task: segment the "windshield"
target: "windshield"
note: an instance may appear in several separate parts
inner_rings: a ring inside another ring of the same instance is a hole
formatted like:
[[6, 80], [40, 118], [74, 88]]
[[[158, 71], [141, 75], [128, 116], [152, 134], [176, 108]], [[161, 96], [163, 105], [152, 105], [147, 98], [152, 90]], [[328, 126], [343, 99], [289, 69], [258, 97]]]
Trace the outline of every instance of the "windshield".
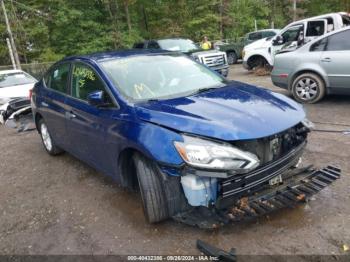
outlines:
[[179, 97], [189, 95], [197, 92], [201, 89], [223, 87], [227, 81], [217, 74], [208, 69], [204, 66], [197, 63], [191, 59], [182, 55], [168, 55], [155, 55], [149, 56], [145, 55], [105, 61], [100, 63], [102, 67], [113, 83], [122, 93], [126, 97], [135, 101], [155, 99], [163, 99]]
[[169, 51], [174, 51], [187, 52], [200, 49], [198, 45], [197, 45], [192, 41], [188, 39], [166, 39], [164, 40], [158, 40], [158, 44], [160, 45], [161, 49]]
[[29, 84], [35, 83], [37, 80], [29, 75], [25, 73], [21, 72], [14, 72], [16, 73], [0, 74], [0, 88], [8, 87], [13, 86]]

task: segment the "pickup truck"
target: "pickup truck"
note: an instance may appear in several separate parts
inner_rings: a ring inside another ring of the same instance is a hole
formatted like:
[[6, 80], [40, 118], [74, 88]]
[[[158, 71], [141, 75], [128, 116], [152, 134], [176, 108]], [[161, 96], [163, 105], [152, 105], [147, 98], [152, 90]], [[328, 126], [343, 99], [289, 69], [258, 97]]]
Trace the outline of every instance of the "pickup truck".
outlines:
[[342, 12], [337, 13], [331, 13], [298, 21], [292, 23], [288, 25], [278, 34], [274, 37], [270, 38], [262, 39], [244, 47], [243, 54], [243, 66], [249, 70], [262, 66], [267, 67], [272, 67], [274, 63], [274, 58], [275, 54], [281, 51], [289, 51], [294, 50], [308, 42], [327, 33], [350, 25], [350, 18], [349, 14]]
[[150, 49], [171, 51], [180, 52], [185, 54], [191, 57], [196, 61], [205, 65], [211, 69], [219, 73], [225, 77], [228, 75], [229, 67], [226, 54], [227, 53], [216, 50], [204, 50], [202, 49], [190, 39], [178, 38], [167, 38], [169, 39], [147, 40], [139, 43], [135, 43], [133, 47], [135, 49]]
[[238, 60], [242, 58], [242, 51], [244, 47], [245, 46], [254, 42], [261, 39], [274, 36], [281, 30], [275, 29], [263, 29], [265, 30], [261, 30], [252, 32], [246, 34], [245, 37], [239, 38], [234, 40], [230, 39], [219, 41], [214, 44], [217, 50], [219, 50], [225, 52], [227, 56], [228, 60], [228, 64], [236, 64]]

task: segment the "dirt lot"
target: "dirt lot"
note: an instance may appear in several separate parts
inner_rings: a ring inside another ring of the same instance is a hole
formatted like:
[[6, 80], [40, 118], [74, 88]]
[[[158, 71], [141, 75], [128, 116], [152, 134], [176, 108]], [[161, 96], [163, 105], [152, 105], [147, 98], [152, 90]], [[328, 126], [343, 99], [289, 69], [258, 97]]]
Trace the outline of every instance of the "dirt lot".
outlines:
[[[228, 250], [234, 246], [240, 254], [344, 254], [342, 244], [350, 244], [350, 160], [350, 136], [334, 133], [313, 133], [310, 137], [303, 161], [320, 167], [330, 163], [340, 166], [343, 170], [342, 178], [329, 188], [325, 189], [307, 204], [292, 210], [283, 210], [272, 215], [253, 222], [230, 225], [216, 231], [207, 231], [170, 221], [157, 225], [150, 225], [145, 222], [138, 194], [126, 191], [86, 165], [67, 154], [51, 158], [44, 150], [36, 132], [18, 133], [0, 126], [0, 142], [2, 150], [0, 164], [0, 254], [168, 254], [199, 254], [195, 247], [195, 239], [202, 239]], [[350, 124], [350, 97], [328, 97], [317, 105], [306, 106], [309, 118], [314, 121]], [[231, 68], [230, 78], [266, 87], [281, 92], [278, 88], [273, 88], [269, 77], [258, 77], [245, 71], [240, 64]], [[317, 125], [321, 128], [350, 128], [341, 126]]]

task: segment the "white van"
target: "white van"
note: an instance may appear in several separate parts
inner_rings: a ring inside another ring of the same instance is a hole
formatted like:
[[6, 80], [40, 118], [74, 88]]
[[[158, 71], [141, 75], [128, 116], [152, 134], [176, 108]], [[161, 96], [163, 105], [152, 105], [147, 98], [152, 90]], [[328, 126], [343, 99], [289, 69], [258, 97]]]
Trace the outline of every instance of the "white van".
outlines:
[[278, 34], [275, 37], [262, 39], [244, 47], [243, 54], [242, 53], [244, 67], [249, 70], [259, 66], [273, 66], [274, 60], [274, 55], [282, 50], [292, 50], [310, 41], [331, 31], [350, 25], [350, 15], [344, 12], [332, 13], [306, 19], [294, 22], [288, 25]]

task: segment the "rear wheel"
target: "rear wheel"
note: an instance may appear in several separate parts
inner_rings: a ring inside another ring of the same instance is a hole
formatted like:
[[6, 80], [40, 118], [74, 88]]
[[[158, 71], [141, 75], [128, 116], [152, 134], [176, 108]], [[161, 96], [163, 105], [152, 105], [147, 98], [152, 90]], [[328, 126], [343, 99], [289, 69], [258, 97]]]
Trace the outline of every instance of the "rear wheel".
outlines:
[[325, 85], [322, 79], [317, 75], [313, 73], [304, 73], [296, 78], [293, 82], [292, 87], [292, 92], [293, 96], [298, 102], [305, 103], [315, 103], [322, 99], [324, 96], [326, 92], [325, 91]]
[[228, 63], [229, 65], [236, 64], [238, 59], [236, 53], [234, 52], [229, 52], [227, 53], [227, 57]]
[[138, 153], [136, 153], [133, 158], [134, 160], [141, 196], [142, 198], [144, 211], [146, 219], [151, 223], [156, 223], [169, 218], [169, 214], [167, 206], [166, 194], [165, 194], [161, 176], [155, 164], [155, 163]]
[[58, 147], [53, 141], [47, 126], [44, 120], [41, 118], [38, 123], [39, 130], [43, 145], [47, 152], [51, 155], [57, 155], [63, 152], [63, 150]]

